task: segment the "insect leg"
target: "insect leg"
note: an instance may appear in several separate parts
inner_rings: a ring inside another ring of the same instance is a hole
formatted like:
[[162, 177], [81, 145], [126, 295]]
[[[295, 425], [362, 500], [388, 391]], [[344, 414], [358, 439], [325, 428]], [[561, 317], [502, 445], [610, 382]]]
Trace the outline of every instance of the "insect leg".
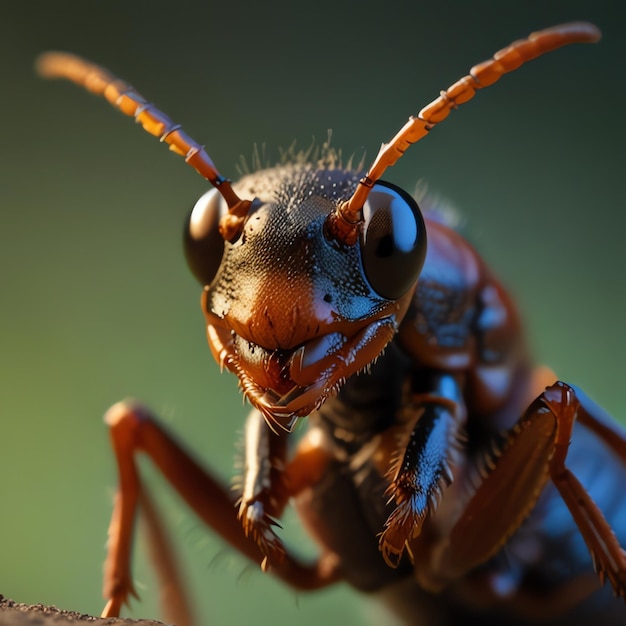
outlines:
[[550, 476], [573, 517], [590, 551], [596, 572], [603, 583], [607, 577], [616, 595], [626, 598], [626, 554], [605, 517], [573, 472], [565, 464], [575, 418], [577, 419], [600, 437], [606, 445], [618, 455], [622, 462], [626, 465], [626, 435], [606, 418], [604, 412], [582, 392], [562, 383], [557, 383], [545, 390], [543, 401], [557, 419], [557, 429], [554, 453], [550, 461]]
[[[147, 454], [175, 489], [201, 519], [223, 539], [252, 561], [260, 563], [265, 556], [253, 538], [247, 536], [237, 518], [237, 509], [229, 488], [200, 466], [155, 419], [144, 406], [122, 402], [113, 406], [106, 415], [119, 472], [119, 484], [109, 531], [108, 555], [105, 563], [104, 594], [107, 601], [103, 616], [117, 616], [130, 595], [135, 595], [130, 570], [130, 561], [136, 511], [142, 500], [143, 490], [134, 457], [139, 451]], [[312, 564], [303, 564], [286, 550], [282, 562], [271, 566], [272, 573], [294, 588], [305, 590], [320, 588], [336, 581], [339, 575], [324, 559]]]
[[[253, 410], [248, 418], [245, 429], [245, 454], [241, 479], [238, 515], [247, 536], [253, 537], [265, 557], [262, 563], [262, 569], [280, 567], [284, 559], [285, 547], [272, 529], [279, 525], [275, 519], [280, 518], [289, 498], [298, 496], [305, 490], [320, 481], [331, 457], [314, 431], [308, 431], [300, 441], [293, 457], [287, 462], [287, 441], [288, 433], [272, 431], [259, 410]], [[319, 565], [328, 575], [337, 565], [333, 554], [328, 553], [321, 557]]]
[[283, 562], [285, 548], [273, 529], [279, 523], [275, 520], [280, 517], [289, 497], [284, 475], [287, 447], [287, 433], [271, 431], [259, 410], [253, 410], [247, 420], [244, 433], [244, 446], [243, 471], [239, 488], [241, 495], [238, 508], [238, 517], [246, 535], [253, 538], [265, 556], [262, 564], [263, 570], [270, 564]]
[[186, 592], [186, 586], [182, 576], [172, 543], [155, 505], [145, 485], [142, 485], [139, 500], [141, 531], [146, 538], [146, 546], [148, 550], [148, 557], [156, 575], [162, 619], [180, 626], [191, 626], [197, 623], [189, 598]]
[[[575, 419], [596, 432], [607, 447], [615, 452], [626, 463], [626, 437], [599, 414], [594, 413], [594, 406], [582, 393], [580, 399], [573, 388], [560, 381], [546, 388], [530, 406], [521, 418], [490, 451], [485, 453], [470, 496], [443, 547], [429, 564], [430, 572], [424, 566], [419, 574], [433, 588], [459, 578], [494, 555], [520, 526], [534, 506], [545, 484], [551, 479], [568, 508], [591, 553], [595, 568], [601, 580], [608, 578], [616, 595], [624, 596], [626, 591], [626, 556], [604, 515], [572, 471], [565, 466]], [[588, 585], [588, 593], [594, 590], [593, 585]]]
[[452, 482], [452, 471], [451, 466], [465, 416], [465, 410], [458, 381], [451, 375], [436, 374], [429, 383], [430, 391], [414, 396], [412, 403], [413, 417], [411, 430], [398, 447], [395, 459], [388, 474], [390, 482], [387, 492], [396, 507], [387, 520], [379, 542], [380, 549], [387, 564], [393, 567], [397, 566], [408, 542], [419, 535], [427, 515], [435, 509], [444, 487]]

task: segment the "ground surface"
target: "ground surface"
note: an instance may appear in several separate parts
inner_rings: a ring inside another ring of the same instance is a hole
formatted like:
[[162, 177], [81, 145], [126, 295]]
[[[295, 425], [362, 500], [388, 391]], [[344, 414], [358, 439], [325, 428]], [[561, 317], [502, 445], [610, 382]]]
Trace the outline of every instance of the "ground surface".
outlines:
[[94, 626], [165, 626], [160, 622], [149, 620], [140, 620], [116, 618], [101, 618], [70, 611], [61, 610], [53, 606], [38, 605], [28, 605], [15, 602], [0, 595], [0, 626], [62, 626], [78, 624], [90, 624]]

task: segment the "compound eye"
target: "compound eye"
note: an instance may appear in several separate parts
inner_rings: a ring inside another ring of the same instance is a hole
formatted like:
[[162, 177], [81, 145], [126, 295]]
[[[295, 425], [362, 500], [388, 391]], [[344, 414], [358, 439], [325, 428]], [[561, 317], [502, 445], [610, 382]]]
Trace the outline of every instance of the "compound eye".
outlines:
[[424, 221], [416, 201], [407, 193], [395, 185], [379, 180], [373, 187], [363, 208], [364, 225], [360, 243], [363, 268], [369, 284], [378, 295], [384, 298], [395, 300], [405, 294], [416, 282], [423, 265], [426, 253], [426, 233]]
[[188, 266], [198, 281], [204, 286], [209, 285], [214, 278], [221, 263], [224, 249], [224, 241], [219, 232], [219, 222], [222, 212], [222, 207], [225, 203], [216, 189], [211, 189], [198, 200], [189, 215], [184, 232], [184, 251]]

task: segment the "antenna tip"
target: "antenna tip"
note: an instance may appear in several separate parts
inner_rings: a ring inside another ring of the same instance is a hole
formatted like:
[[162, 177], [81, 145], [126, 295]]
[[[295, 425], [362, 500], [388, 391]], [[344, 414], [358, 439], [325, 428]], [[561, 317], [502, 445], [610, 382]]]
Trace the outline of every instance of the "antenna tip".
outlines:
[[585, 39], [583, 40], [590, 43], [595, 43], [601, 40], [602, 36], [602, 32], [595, 24], [588, 22], [575, 22], [573, 25], [578, 28]]
[[37, 56], [34, 63], [35, 72], [40, 76], [45, 78], [49, 78], [53, 76], [58, 72], [54, 69], [58, 67], [59, 53], [48, 51], [50, 52], [45, 52]]
[[602, 38], [602, 34], [600, 30], [595, 24], [584, 21], [576, 21], [557, 25], [542, 32], [553, 32], [562, 36], [566, 37], [568, 43], [596, 43]]
[[86, 71], [90, 64], [76, 55], [67, 52], [51, 51], [47, 51], [37, 56], [34, 63], [34, 68], [36, 73], [43, 78], [49, 79], [58, 78], [68, 78], [74, 80], [73, 76], [78, 76]]

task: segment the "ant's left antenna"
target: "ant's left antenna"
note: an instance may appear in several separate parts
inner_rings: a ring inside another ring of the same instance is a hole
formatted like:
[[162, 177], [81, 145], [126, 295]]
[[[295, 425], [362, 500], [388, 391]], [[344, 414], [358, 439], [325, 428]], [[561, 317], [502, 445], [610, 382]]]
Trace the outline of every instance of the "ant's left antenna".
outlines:
[[357, 241], [362, 220], [361, 212], [370, 191], [388, 167], [394, 165], [410, 145], [422, 139], [437, 124], [445, 119], [451, 111], [472, 98], [477, 90], [495, 83], [501, 76], [518, 68], [525, 63], [546, 53], [568, 44], [597, 42], [602, 36], [596, 25], [585, 22], [573, 22], [560, 25], [533, 33], [526, 39], [517, 41], [496, 53], [493, 58], [472, 67], [468, 74], [453, 84], [406, 123], [389, 143], [383, 144], [374, 162], [349, 199], [339, 204], [336, 211], [329, 216], [327, 223], [327, 231], [334, 239], [351, 246]]

